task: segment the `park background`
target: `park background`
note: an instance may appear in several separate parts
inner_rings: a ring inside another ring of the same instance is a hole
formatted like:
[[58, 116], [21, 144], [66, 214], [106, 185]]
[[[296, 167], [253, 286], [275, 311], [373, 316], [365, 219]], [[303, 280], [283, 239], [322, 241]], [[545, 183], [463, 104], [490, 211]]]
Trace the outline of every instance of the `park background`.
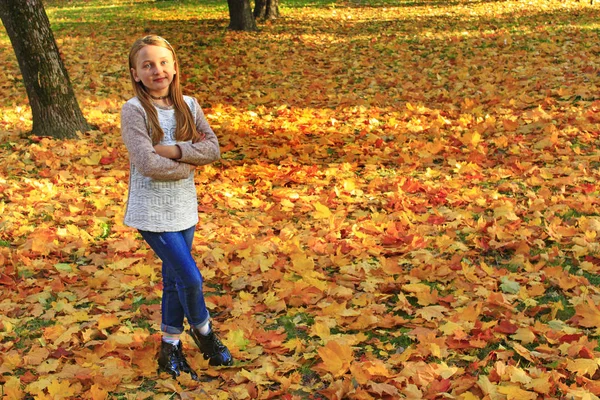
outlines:
[[[281, 18], [259, 23], [259, 32], [230, 32], [225, 1], [48, 1], [44, 4], [84, 117], [98, 128], [68, 141], [32, 136], [30, 111], [16, 60], [5, 31], [0, 27], [0, 244], [0, 390], [3, 398], [63, 398], [360, 399], [381, 398], [596, 399], [599, 394], [600, 330], [598, 177], [600, 5], [570, 1], [325, 1], [281, 0]], [[150, 33], [163, 35], [175, 46], [180, 62], [185, 93], [197, 97], [220, 141], [223, 160], [198, 171], [197, 179], [201, 220], [193, 250], [206, 281], [207, 300], [221, 335], [236, 359], [235, 367], [215, 370], [196, 352], [189, 337], [183, 337], [189, 360], [202, 375], [202, 382], [156, 376], [155, 354], [160, 338], [160, 264], [134, 231], [122, 225], [129, 165], [119, 132], [119, 108], [131, 95], [126, 56], [134, 39]]]

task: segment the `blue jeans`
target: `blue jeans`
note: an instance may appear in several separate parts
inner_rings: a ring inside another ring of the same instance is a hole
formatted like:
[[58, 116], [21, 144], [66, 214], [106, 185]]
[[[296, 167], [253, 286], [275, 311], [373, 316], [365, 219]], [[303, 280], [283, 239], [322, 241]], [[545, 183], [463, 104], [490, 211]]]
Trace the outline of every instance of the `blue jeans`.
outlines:
[[162, 261], [163, 294], [162, 299], [162, 318], [161, 331], [173, 334], [183, 333], [185, 316], [191, 326], [201, 326], [209, 321], [209, 313], [206, 306], [203, 293], [203, 278], [191, 254], [192, 244], [195, 230], [195, 226], [179, 232], [160, 232], [138, 231]]

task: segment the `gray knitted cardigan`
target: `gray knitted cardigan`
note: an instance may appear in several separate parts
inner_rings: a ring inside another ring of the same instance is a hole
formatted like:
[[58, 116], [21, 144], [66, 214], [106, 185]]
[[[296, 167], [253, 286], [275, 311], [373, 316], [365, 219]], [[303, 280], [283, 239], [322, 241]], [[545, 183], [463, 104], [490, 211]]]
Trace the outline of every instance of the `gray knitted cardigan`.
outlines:
[[161, 144], [168, 145], [176, 144], [181, 148], [182, 157], [178, 160], [168, 159], [157, 154], [153, 147], [147, 123], [147, 116], [137, 97], [132, 98], [123, 105], [121, 113], [121, 134], [130, 157], [130, 169], [129, 192], [124, 223], [136, 229], [155, 232], [172, 232], [184, 230], [197, 224], [198, 220], [197, 195], [194, 180], [195, 166], [208, 164], [220, 159], [220, 152], [217, 138], [207, 121], [201, 108], [195, 98], [184, 96], [185, 101], [191, 109], [197, 130], [205, 134], [204, 140], [194, 143], [190, 142], [177, 142], [174, 137], [176, 128], [176, 122], [173, 108], [157, 107], [159, 122], [165, 134]]

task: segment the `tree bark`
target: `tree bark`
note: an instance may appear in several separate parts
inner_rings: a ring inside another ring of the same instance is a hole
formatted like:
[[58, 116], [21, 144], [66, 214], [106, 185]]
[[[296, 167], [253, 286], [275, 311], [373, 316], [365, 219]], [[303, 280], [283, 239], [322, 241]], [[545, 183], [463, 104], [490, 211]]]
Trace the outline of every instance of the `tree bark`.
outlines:
[[49, 136], [57, 138], [71, 138], [76, 137], [76, 131], [89, 131], [90, 127], [83, 116], [74, 93], [66, 70], [50, 27], [50, 23], [41, 0], [0, 0], [0, 17], [11, 41], [21, 72], [32, 112], [33, 122], [32, 134], [40, 136]]
[[267, 20], [272, 19], [276, 19], [280, 17], [279, 7], [278, 6], [279, 0], [256, 0], [255, 2], [254, 17], [257, 19], [262, 19]]
[[257, 26], [252, 11], [249, 0], [228, 0], [228, 5], [230, 17], [230, 22], [229, 29], [239, 31], [258, 31]]

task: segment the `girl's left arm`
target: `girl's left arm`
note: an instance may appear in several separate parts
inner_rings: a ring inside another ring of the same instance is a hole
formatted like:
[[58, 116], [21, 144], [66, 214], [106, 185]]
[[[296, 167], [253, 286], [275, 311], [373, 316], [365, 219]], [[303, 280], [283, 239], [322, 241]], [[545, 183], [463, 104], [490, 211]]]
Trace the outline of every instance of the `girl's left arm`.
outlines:
[[181, 149], [181, 156], [178, 161], [194, 165], [203, 165], [211, 163], [220, 159], [220, 150], [218, 140], [215, 134], [209, 124], [203, 112], [196, 99], [194, 99], [196, 129], [204, 135], [204, 138], [194, 143], [186, 142], [176, 144]]

